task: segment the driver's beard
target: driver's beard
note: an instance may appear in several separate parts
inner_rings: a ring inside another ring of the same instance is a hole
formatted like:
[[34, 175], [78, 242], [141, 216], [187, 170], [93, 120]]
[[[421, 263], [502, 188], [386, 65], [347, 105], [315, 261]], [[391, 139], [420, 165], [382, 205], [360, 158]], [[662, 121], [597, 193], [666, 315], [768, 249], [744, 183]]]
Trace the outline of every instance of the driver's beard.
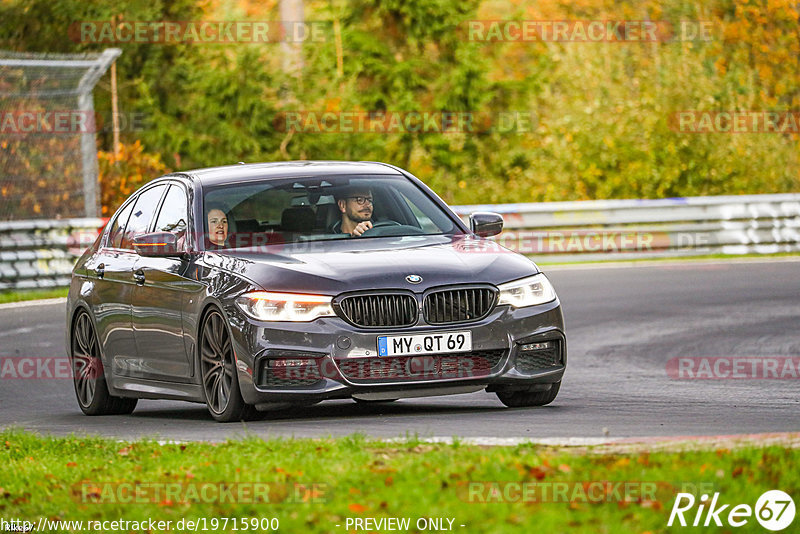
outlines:
[[347, 215], [354, 223], [358, 224], [358, 223], [371, 220], [372, 212], [369, 212], [369, 215], [367, 216], [362, 215], [360, 211], [350, 211]]

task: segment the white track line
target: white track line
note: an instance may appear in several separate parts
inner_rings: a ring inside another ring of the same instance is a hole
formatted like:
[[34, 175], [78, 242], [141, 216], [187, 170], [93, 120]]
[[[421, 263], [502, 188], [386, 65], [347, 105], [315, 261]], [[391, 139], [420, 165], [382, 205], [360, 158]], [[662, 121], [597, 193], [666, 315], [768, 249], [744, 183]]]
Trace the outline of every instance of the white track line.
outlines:
[[[612, 444], [624, 438], [564, 437], [542, 438], [506, 437], [486, 437], [466, 437], [462, 438], [442, 437], [419, 438], [419, 442], [430, 443], [438, 443], [451, 444], [455, 441], [468, 445], [485, 446], [515, 446], [523, 444], [529, 444], [551, 446], [594, 446]], [[407, 441], [403, 438], [396, 441]]]
[[[601, 447], [600, 453], [606, 447], [614, 447], [620, 450], [634, 451], [639, 450], [691, 450], [756, 446], [780, 446], [800, 449], [800, 433], [771, 433], [764, 434], [719, 435], [713, 436], [667, 436], [615, 438], [607, 437], [564, 437], [542, 438], [516, 437], [438, 437], [416, 438], [412, 437], [382, 438], [367, 437], [367, 441], [380, 441], [393, 444], [404, 444], [412, 441], [421, 443], [450, 445], [455, 442], [473, 446], [508, 447], [523, 445], [535, 445], [553, 447]], [[202, 443], [220, 443], [227, 440], [157, 440], [158, 445]], [[329, 437], [301, 438], [301, 439], [324, 440]], [[129, 439], [117, 440], [123, 442], [132, 441]]]

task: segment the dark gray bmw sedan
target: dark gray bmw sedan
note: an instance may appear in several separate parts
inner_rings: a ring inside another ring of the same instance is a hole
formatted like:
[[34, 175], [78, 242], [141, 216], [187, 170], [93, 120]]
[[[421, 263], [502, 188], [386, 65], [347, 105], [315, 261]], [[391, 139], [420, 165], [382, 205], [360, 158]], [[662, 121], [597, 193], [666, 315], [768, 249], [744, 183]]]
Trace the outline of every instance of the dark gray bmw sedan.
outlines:
[[82, 412], [91, 415], [132, 413], [139, 398], [203, 402], [217, 421], [246, 420], [265, 410], [348, 397], [360, 402], [388, 402], [402, 398], [491, 391], [510, 407], [546, 405], [556, 399], [566, 362], [566, 341], [560, 304], [552, 285], [532, 261], [486, 239], [502, 231], [502, 217], [492, 213], [473, 213], [468, 228], [435, 193], [407, 171], [386, 164], [367, 162], [300, 162], [228, 166], [176, 173], [149, 182], [123, 204], [74, 267], [67, 306], [67, 349], [73, 364], [75, 391]]

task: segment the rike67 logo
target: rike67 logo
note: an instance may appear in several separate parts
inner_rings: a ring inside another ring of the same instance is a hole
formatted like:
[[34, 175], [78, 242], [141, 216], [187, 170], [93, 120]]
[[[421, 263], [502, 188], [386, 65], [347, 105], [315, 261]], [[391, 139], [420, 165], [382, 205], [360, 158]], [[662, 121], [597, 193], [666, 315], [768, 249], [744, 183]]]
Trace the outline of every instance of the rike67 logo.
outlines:
[[747, 504], [724, 504], [719, 501], [720, 493], [716, 491], [708, 504], [708, 495], [702, 495], [696, 511], [692, 512], [696, 502], [694, 495], [687, 493], [678, 493], [669, 518], [667, 525], [671, 527], [676, 519], [681, 526], [720, 526], [740, 527], [746, 525], [754, 515], [758, 523], [763, 527], [771, 531], [780, 531], [786, 529], [794, 520], [796, 511], [794, 502], [788, 494], [779, 490], [771, 490], [764, 493], [758, 498], [754, 508]]

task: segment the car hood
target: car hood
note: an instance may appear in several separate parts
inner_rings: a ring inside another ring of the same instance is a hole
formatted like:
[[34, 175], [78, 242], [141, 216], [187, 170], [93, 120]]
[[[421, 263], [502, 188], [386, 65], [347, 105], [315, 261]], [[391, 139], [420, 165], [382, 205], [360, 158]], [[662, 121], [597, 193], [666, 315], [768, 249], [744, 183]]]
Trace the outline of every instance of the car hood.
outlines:
[[[270, 291], [311, 292], [333, 295], [346, 291], [382, 288], [407, 289], [418, 292], [437, 286], [467, 283], [487, 283], [498, 284], [535, 274], [540, 271], [532, 261], [501, 246], [490, 240], [468, 236], [446, 236], [438, 235], [370, 238], [324, 241], [223, 250], [204, 253], [204, 263], [241, 275]], [[413, 285], [405, 279], [409, 275], [419, 275], [423, 280]]]

